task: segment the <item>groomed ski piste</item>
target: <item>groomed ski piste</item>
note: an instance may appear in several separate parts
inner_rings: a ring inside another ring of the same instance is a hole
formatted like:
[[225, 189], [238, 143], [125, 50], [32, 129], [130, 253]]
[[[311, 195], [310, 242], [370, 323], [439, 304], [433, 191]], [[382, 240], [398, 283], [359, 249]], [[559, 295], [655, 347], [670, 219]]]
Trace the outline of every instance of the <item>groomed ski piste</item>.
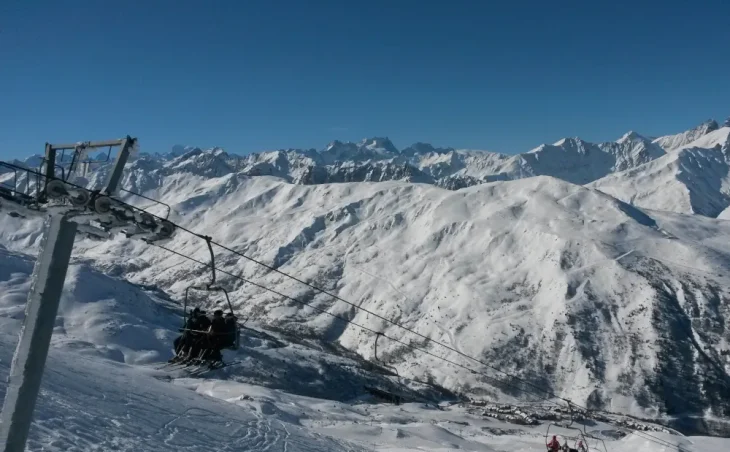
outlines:
[[[81, 263], [70, 266], [27, 450], [60, 451], [116, 450], [120, 451], [247, 450], [290, 451], [393, 451], [455, 450], [478, 451], [543, 451], [547, 423], [533, 427], [496, 419], [488, 408], [466, 403], [414, 401], [396, 405], [362, 397], [359, 387], [366, 383], [387, 385], [384, 374], [371, 371], [363, 362], [313, 340], [292, 341], [288, 335], [252, 325], [243, 332], [242, 349], [236, 354], [226, 352], [226, 362], [242, 362], [204, 376], [188, 378], [183, 371], [158, 370], [160, 363], [172, 356], [170, 345], [180, 324], [179, 305], [164, 295], [100, 273]], [[31, 256], [0, 249], [0, 377], [5, 380], [22, 321], [33, 263]], [[680, 451], [632, 433], [617, 440], [618, 429], [610, 424], [596, 423], [584, 429], [605, 441], [608, 451]], [[718, 452], [727, 450], [730, 440], [707, 437], [688, 437], [653, 431], [651, 436], [679, 446], [684, 451]], [[551, 426], [550, 433], [575, 437], [575, 431]], [[421, 394], [436, 396], [437, 390], [421, 384]]]

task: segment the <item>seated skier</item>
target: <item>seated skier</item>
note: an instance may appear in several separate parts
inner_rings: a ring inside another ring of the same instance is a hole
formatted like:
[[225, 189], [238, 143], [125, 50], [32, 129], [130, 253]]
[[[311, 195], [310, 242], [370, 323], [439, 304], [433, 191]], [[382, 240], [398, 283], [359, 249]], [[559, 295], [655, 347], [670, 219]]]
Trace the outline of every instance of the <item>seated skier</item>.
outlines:
[[551, 441], [546, 445], [549, 451], [552, 452], [560, 452], [560, 444], [557, 439], [555, 434]]
[[229, 312], [225, 317], [225, 332], [224, 339], [222, 343], [222, 347], [230, 347], [236, 345], [237, 321], [236, 316]]
[[194, 341], [195, 335], [195, 331], [199, 322], [199, 317], [205, 312], [196, 307], [196, 308], [189, 313], [184, 325], [180, 332], [183, 334], [174, 340], [175, 357], [171, 358], [170, 362], [174, 362], [184, 358], [188, 353], [191, 346]]
[[200, 357], [210, 346], [207, 335], [207, 331], [210, 329], [211, 321], [206, 315], [204, 311], [199, 311], [199, 315], [195, 319], [190, 329], [191, 337], [189, 349], [184, 358], [184, 362], [190, 362], [199, 359]]
[[215, 310], [207, 336], [208, 344], [207, 349], [200, 358], [204, 360], [221, 361], [222, 359], [221, 350], [223, 347], [226, 340], [227, 331], [226, 322], [223, 316], [223, 310]]

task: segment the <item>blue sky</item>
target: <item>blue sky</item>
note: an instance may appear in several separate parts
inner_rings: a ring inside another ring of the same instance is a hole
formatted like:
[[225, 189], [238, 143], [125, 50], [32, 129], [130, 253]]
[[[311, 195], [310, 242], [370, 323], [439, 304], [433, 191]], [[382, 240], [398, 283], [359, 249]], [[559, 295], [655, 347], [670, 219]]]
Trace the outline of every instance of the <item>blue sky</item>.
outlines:
[[646, 1], [524, 1], [520, 2], [375, 0], [365, 1], [257, 1], [69, 0], [65, 1], [7, 0], [0, 2], [0, 159], [41, 152], [45, 142], [105, 139], [129, 134], [139, 137], [142, 151], [166, 151], [175, 143], [220, 147], [239, 153], [287, 147], [323, 147], [332, 139], [355, 140], [371, 136], [389, 136], [400, 148], [419, 140], [437, 145], [484, 149], [510, 153], [521, 152], [565, 136], [578, 136], [591, 141], [615, 140], [630, 128], [650, 136], [685, 130], [710, 117], [722, 119], [730, 114], [730, 1]]

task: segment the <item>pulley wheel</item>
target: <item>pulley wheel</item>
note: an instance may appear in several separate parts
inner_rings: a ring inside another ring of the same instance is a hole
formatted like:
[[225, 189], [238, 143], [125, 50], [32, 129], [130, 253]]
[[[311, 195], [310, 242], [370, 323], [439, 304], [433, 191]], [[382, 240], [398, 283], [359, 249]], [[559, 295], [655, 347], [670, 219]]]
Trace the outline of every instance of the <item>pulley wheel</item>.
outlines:
[[160, 226], [158, 234], [161, 237], [167, 237], [171, 236], [174, 232], [175, 231], [175, 227], [171, 222], [164, 220], [162, 220]]
[[75, 206], [80, 207], [84, 206], [89, 202], [90, 198], [89, 193], [85, 190], [79, 190], [70, 197], [71, 203]]
[[68, 194], [65, 185], [62, 181], [58, 180], [52, 180], [47, 183], [46, 189], [46, 193], [48, 197], [54, 199], [58, 199], [63, 197]]
[[94, 209], [97, 213], [102, 214], [108, 214], [111, 210], [111, 200], [107, 197], [103, 196], [97, 198], [94, 202]]

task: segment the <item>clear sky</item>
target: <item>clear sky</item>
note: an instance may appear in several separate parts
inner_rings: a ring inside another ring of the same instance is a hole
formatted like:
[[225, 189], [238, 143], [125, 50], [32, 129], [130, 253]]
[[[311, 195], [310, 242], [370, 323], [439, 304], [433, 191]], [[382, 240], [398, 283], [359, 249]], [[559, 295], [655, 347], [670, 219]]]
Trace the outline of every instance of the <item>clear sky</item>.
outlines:
[[0, 159], [40, 153], [45, 142], [74, 141], [115, 138], [128, 134], [139, 137], [142, 152], [166, 151], [176, 143], [205, 147], [219, 146], [236, 153], [291, 147], [322, 148], [333, 139], [354, 140], [372, 136], [389, 136], [400, 149], [418, 140], [440, 145], [515, 153], [571, 135], [594, 141], [615, 140], [631, 128], [648, 136], [679, 132], [712, 117], [723, 120], [730, 112], [730, 1], [580, 1], [336, 0], [211, 0], [207, 1], [129, 0], [1, 0], [0, 5]]

